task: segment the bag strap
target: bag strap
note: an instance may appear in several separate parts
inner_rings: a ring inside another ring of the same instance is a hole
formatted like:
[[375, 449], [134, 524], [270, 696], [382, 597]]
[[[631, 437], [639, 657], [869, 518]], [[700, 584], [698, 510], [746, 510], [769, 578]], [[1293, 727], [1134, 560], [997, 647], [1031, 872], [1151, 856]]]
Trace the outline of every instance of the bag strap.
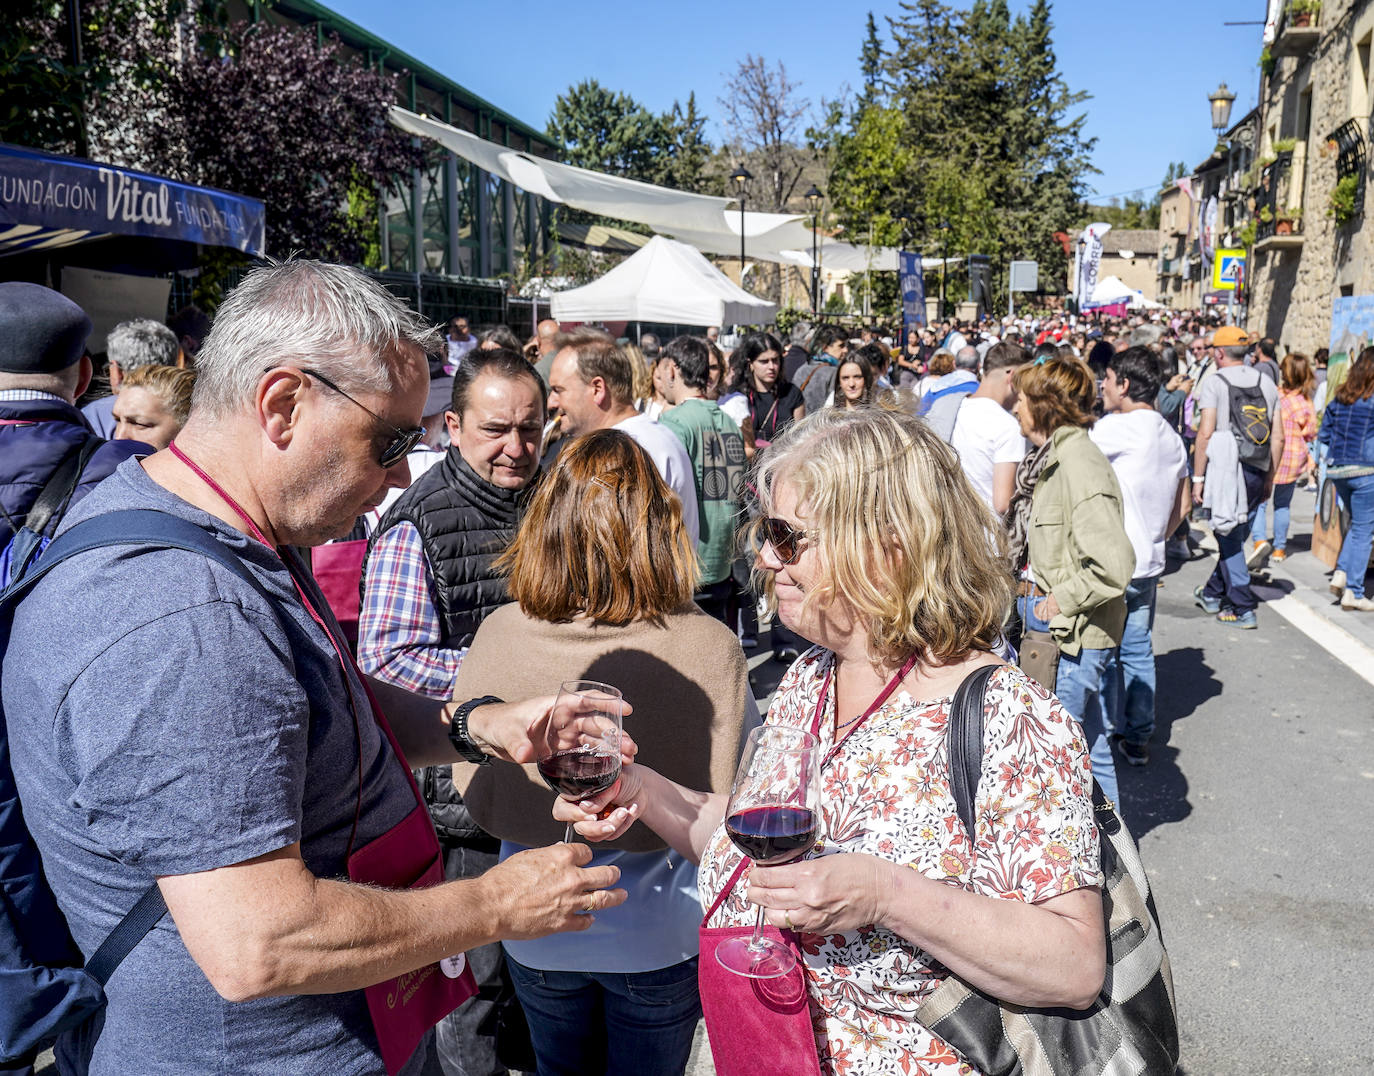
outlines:
[[1003, 666], [989, 665], [975, 670], [962, 681], [953, 698], [947, 730], [947, 747], [950, 788], [961, 821], [972, 844], [976, 835], [975, 799], [980, 778], [983, 752], [984, 702], [986, 687], [992, 675]]
[[[211, 557], [251, 585], [275, 611], [278, 604], [237, 555], [205, 529], [192, 522], [159, 510], [129, 509], [99, 515], [76, 524], [52, 542], [34, 569], [0, 593], [0, 616], [8, 616], [17, 602], [41, 579], [67, 559], [98, 548], [119, 545], [144, 546], [149, 549], [177, 548]], [[167, 912], [167, 906], [155, 881], [107, 936], [84, 968], [103, 987], [125, 958]]]
[[50, 526], [54, 527], [62, 518], [91, 456], [105, 441], [93, 435], [86, 435], [82, 441], [66, 454], [53, 472], [26, 516], [24, 527], [29, 530], [42, 536], [46, 536]]

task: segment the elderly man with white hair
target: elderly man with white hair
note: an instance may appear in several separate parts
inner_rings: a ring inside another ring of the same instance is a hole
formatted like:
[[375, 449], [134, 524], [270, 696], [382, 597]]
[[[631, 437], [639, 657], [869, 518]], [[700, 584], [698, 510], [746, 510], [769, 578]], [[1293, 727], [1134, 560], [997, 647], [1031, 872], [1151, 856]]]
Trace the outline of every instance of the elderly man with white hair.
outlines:
[[135, 508], [217, 547], [214, 555], [157, 545], [101, 546], [62, 561], [18, 604], [3, 659], [3, 704], [23, 812], [72, 935], [87, 959], [135, 904], [167, 912], [142, 932], [106, 986], [102, 1024], [81, 1031], [90, 1072], [420, 1072], [430, 1057], [433, 1024], [462, 1001], [472, 982], [455, 955], [488, 942], [588, 927], [593, 913], [623, 901], [613, 868], [585, 869], [587, 846], [566, 843], [519, 854], [474, 880], [440, 882], [438, 844], [410, 768], [489, 758], [533, 759], [527, 730], [547, 712], [551, 699], [506, 705], [489, 698], [441, 705], [361, 675], [297, 549], [340, 536], [391, 487], [407, 482], [406, 455], [418, 440], [437, 334], [358, 269], [293, 260], [252, 271], [224, 303], [200, 354], [191, 418], [168, 450], [126, 461], [69, 515], [69, 532], [100, 527], [104, 515]]

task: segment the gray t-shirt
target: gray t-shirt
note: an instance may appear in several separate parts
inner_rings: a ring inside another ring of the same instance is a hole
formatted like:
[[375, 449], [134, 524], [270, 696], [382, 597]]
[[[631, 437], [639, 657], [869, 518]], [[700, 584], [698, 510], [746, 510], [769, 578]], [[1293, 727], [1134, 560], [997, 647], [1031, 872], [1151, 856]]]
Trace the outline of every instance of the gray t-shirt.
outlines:
[[1227, 383], [1239, 388], [1247, 388], [1259, 385], [1268, 408], [1271, 424], [1276, 421], [1278, 414], [1278, 391], [1273, 381], [1263, 376], [1254, 367], [1240, 366], [1218, 367], [1213, 376], [1206, 378], [1199, 387], [1198, 404], [1200, 409], [1214, 408], [1216, 412], [1216, 432], [1230, 432], [1230, 404]]
[[[53, 888], [82, 952], [89, 956], [155, 877], [199, 872], [248, 860], [300, 841], [306, 866], [319, 878], [346, 878], [346, 852], [359, 796], [359, 756], [344, 675], [326, 637], [302, 606], [285, 567], [268, 548], [160, 488], [131, 458], [69, 513], [65, 527], [87, 517], [124, 508], [157, 508], [204, 526], [234, 550], [280, 604], [274, 611], [250, 585], [219, 563], [178, 549], [131, 554], [129, 546], [85, 553], [55, 570], [19, 605], [3, 663], [3, 701], [23, 810]], [[106, 989], [109, 1003], [90, 1071], [99, 1075], [139, 1072], [372, 1074], [384, 1071], [362, 991], [228, 1003], [218, 995], [190, 956], [168, 915], [118, 968]], [[352, 674], [364, 775], [355, 851], [397, 824], [417, 805], [405, 772], [367, 709], [366, 695]], [[332, 615], [311, 584], [311, 598], [325, 617]]]

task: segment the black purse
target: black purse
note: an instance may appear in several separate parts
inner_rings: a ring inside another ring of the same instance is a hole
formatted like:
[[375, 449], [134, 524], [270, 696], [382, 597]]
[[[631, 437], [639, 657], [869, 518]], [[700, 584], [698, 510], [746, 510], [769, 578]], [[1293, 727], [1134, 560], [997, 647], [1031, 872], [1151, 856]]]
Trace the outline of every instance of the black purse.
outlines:
[[[1102, 892], [1108, 968], [1099, 998], [1086, 1010], [1028, 1008], [1001, 1002], [951, 975], [920, 1007], [915, 1018], [986, 1076], [1096, 1076], [1108, 1072], [1141, 1076], [1172, 1076], [1179, 1057], [1176, 1006], [1168, 956], [1163, 946], [1158, 917], [1136, 845], [1112, 805], [1093, 781], [1094, 816], [1101, 838], [1101, 866], [1105, 879]], [[987, 682], [997, 666], [976, 669], [960, 686], [952, 703], [947, 736], [951, 790], [962, 822], [971, 837], [976, 834], [974, 806], [983, 755], [983, 700]]]

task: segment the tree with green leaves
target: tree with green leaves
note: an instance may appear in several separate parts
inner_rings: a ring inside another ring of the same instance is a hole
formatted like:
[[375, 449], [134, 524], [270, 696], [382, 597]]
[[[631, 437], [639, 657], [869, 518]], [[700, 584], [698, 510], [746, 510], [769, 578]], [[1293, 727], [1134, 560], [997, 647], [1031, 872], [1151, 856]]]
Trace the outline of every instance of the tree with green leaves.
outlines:
[[876, 102], [883, 92], [883, 82], [884, 50], [871, 10], [867, 16], [865, 37], [860, 56], [860, 68], [863, 86], [859, 99], [859, 109], [861, 110]]
[[548, 133], [553, 140], [564, 147], [564, 162], [600, 172], [655, 183], [661, 175], [665, 151], [671, 141], [666, 122], [627, 94], [609, 90], [594, 79], [587, 79], [571, 87], [557, 98], [548, 123]]
[[676, 100], [670, 111], [662, 118], [666, 136], [660, 179], [662, 184], [679, 190], [696, 193], [703, 192], [707, 182], [705, 172], [712, 153], [712, 148], [704, 133], [707, 116], [698, 112], [695, 93], [690, 92], [685, 109]]

